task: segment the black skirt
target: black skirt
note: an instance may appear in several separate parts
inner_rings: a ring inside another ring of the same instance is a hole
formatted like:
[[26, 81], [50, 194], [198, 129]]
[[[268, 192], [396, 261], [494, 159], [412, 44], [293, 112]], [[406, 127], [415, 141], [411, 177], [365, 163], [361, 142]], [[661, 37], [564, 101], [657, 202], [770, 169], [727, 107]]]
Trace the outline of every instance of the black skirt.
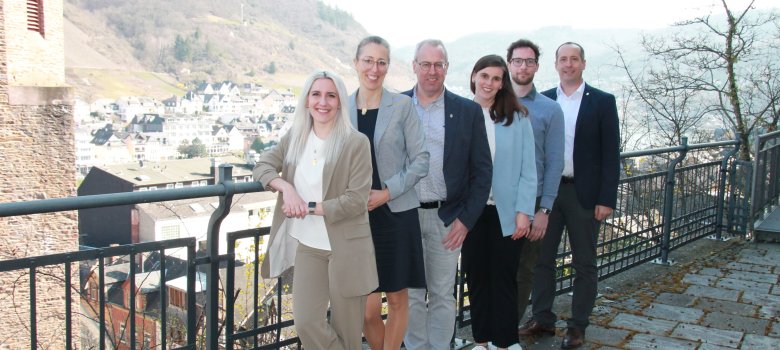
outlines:
[[393, 213], [386, 204], [369, 212], [369, 218], [376, 256], [379, 286], [375, 292], [394, 292], [406, 288], [426, 288], [425, 275], [420, 226], [417, 209], [411, 209], [403, 212]]

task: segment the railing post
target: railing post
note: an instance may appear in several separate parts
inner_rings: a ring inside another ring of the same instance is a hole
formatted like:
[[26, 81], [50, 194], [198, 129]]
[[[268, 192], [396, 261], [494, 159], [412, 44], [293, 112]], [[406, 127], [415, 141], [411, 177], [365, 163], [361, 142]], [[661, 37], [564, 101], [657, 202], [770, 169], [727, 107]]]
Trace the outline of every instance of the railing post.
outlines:
[[[725, 240], [722, 238], [723, 222], [723, 216], [725, 203], [726, 181], [728, 170], [728, 162], [730, 158], [737, 154], [741, 146], [741, 134], [738, 133], [736, 139], [737, 143], [733, 150], [726, 155], [721, 162], [719, 180], [717, 209], [716, 212], [716, 229], [715, 236], [710, 238], [717, 240]], [[734, 186], [733, 181], [730, 186]]]
[[670, 262], [668, 257], [670, 250], [671, 229], [673, 217], [674, 194], [676, 167], [686, 156], [688, 150], [687, 137], [681, 137], [682, 145], [681, 143], [682, 148], [677, 158], [673, 159], [668, 166], [666, 178], [666, 183], [664, 199], [664, 212], [663, 217], [664, 221], [662, 235], [661, 254], [661, 258], [654, 261], [659, 264], [666, 265], [670, 265], [674, 262]]
[[[750, 211], [748, 223], [749, 226], [748, 231], [752, 233], [754, 228], [758, 210], [764, 211], [764, 178], [764, 169], [761, 165], [761, 161], [764, 156], [761, 151], [764, 147], [764, 142], [767, 140], [766, 135], [760, 135], [756, 132], [755, 142], [753, 140], [753, 182], [750, 193]], [[765, 159], [763, 163], [767, 163]]]
[[223, 164], [219, 166], [217, 175], [219, 180], [219, 184], [225, 185], [225, 195], [219, 197], [219, 205], [212, 214], [209, 221], [207, 236], [207, 252], [209, 261], [207, 273], [207, 279], [206, 286], [207, 290], [206, 313], [206, 349], [215, 350], [219, 348], [219, 268], [220, 264], [219, 253], [219, 234], [221, 222], [229, 213], [233, 195], [232, 178], [232, 165], [228, 164]]

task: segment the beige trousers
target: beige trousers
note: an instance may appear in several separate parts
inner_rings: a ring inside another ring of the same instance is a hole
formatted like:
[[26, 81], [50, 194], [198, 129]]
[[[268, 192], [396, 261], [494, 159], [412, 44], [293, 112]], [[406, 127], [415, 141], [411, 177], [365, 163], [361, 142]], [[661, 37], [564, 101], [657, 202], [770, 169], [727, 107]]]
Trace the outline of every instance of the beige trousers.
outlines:
[[[295, 327], [304, 349], [352, 350], [362, 350], [362, 338], [363, 320], [367, 296], [343, 297], [335, 280], [332, 275], [337, 272], [332, 270], [332, 261], [333, 257], [330, 251], [322, 250], [299, 244], [296, 253], [293, 283], [293, 312]], [[330, 321], [325, 317], [330, 304]]]

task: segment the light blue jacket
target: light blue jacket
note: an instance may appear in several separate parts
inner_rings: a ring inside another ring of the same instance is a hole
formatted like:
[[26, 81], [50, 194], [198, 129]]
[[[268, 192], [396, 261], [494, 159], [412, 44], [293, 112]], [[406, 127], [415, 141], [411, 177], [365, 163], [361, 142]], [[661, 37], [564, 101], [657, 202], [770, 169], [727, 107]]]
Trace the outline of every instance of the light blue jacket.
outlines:
[[[391, 92], [383, 88], [373, 140], [378, 169], [374, 169], [378, 174], [384, 188], [388, 189], [390, 193], [390, 200], [387, 204], [392, 212], [399, 212], [419, 207], [420, 202], [414, 187], [420, 179], [428, 174], [429, 160], [429, 154], [424, 145], [424, 131], [411, 99], [407, 96]], [[350, 106], [350, 119], [353, 126], [358, 129], [357, 116], [356, 92], [349, 96]]]
[[506, 126], [502, 123], [494, 124], [495, 132], [495, 154], [493, 164], [492, 188], [503, 236], [509, 236], [513, 234], [516, 228], [515, 217], [518, 212], [528, 215], [529, 219], [533, 219], [537, 188], [537, 179], [534, 136], [530, 118], [526, 117], [521, 117], [516, 112], [513, 124]]

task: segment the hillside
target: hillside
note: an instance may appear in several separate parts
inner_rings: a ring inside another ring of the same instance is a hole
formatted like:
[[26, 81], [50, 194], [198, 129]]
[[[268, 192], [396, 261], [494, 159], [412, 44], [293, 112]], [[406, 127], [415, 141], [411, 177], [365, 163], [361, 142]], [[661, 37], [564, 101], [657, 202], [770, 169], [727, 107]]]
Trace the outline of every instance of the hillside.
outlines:
[[[451, 42], [446, 43], [450, 62], [446, 83], [450, 89], [465, 96], [470, 96], [469, 85], [471, 71], [476, 61], [481, 57], [488, 54], [496, 54], [506, 58], [506, 50], [510, 43], [521, 38], [527, 38], [538, 44], [541, 50], [540, 65], [535, 81], [538, 89], [546, 89], [555, 85], [559, 79], [554, 67], [555, 48], [563, 42], [574, 41], [582, 44], [586, 50], [587, 68], [584, 77], [591, 83], [612, 91], [625, 80], [625, 73], [615, 67], [617, 57], [612, 48], [617, 45], [626, 50], [629, 61], [636, 61], [644, 57], [639, 48], [639, 42], [643, 31], [636, 29], [577, 29], [570, 27], [547, 27], [529, 31], [497, 32], [486, 32], [470, 34]], [[397, 54], [409, 58], [413, 57], [413, 46], [398, 50]]]
[[[180, 94], [197, 82], [231, 80], [238, 83], [254, 82], [272, 86], [299, 87], [306, 75], [315, 70], [324, 69], [335, 71], [346, 78], [351, 89], [356, 85], [351, 64], [357, 42], [368, 33], [346, 12], [328, 6], [317, 0], [225, 0], [217, 2], [206, 0], [66, 0], [64, 9], [65, 23], [65, 54], [68, 83], [74, 86], [78, 96], [87, 99], [144, 93], [153, 97], [166, 98], [173, 94]], [[399, 67], [392, 70], [389, 84], [396, 80], [402, 81], [401, 87], [407, 87], [412, 78], [411, 68]]]

